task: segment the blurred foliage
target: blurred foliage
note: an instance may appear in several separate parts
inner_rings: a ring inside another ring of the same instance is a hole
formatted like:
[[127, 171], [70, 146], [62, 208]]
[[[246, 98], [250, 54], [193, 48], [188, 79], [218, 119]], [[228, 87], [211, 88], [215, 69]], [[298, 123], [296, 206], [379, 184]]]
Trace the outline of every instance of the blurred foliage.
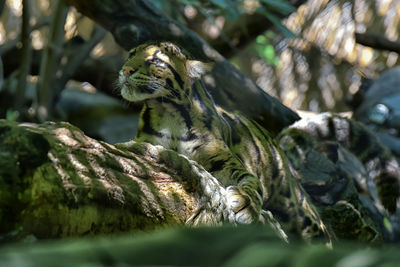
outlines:
[[[7, 84], [7, 95], [18, 95], [14, 104], [5, 102], [6, 106], [0, 107], [0, 113], [3, 117], [13, 110], [19, 113], [18, 119], [23, 120], [43, 121], [49, 119], [53, 120], [61, 117], [56, 114], [55, 104], [60, 98], [60, 94], [64, 88], [65, 82], [73, 73], [70, 69], [73, 61], [72, 56], [67, 50], [70, 45], [69, 41], [78, 36], [89, 43], [94, 34], [94, 23], [81, 15], [75, 9], [64, 6], [62, 0], [38, 0], [25, 2], [28, 6], [24, 13], [22, 0], [6, 0], [0, 19], [0, 57], [15, 48], [24, 48], [25, 54], [23, 58], [27, 58], [32, 56], [31, 46], [33, 50], [43, 50], [40, 66], [39, 75], [31, 76], [24, 78], [32, 68], [23, 62], [15, 74], [19, 81], [13, 84], [10, 80]], [[281, 30], [284, 36], [294, 36], [280, 21], [276, 14], [288, 14], [296, 9], [285, 0], [265, 0], [261, 1], [247, 0], [215, 0], [211, 1], [191, 0], [180, 0], [166, 1], [152, 0], [153, 4], [162, 9], [171, 16], [186, 25], [190, 23], [187, 12], [188, 8], [202, 15], [206, 24], [213, 29], [216, 35], [221, 35], [228, 40], [230, 39], [220, 29], [214, 30], [221, 22], [221, 17], [228, 22], [236, 21], [242, 15], [252, 13], [262, 14]], [[92, 56], [99, 56], [116, 51], [123, 53], [121, 49], [117, 49], [115, 44], [108, 39], [99, 43], [92, 52]], [[272, 63], [277, 61], [273, 47], [265, 42], [260, 42], [257, 51], [261, 57]], [[24, 31], [24, 39], [19, 35]], [[85, 56], [81, 55], [82, 61]], [[245, 27], [241, 30], [246, 31]]]
[[[220, 35], [225, 40], [232, 42], [229, 36], [224, 32], [223, 25], [227, 23], [233, 23], [246, 14], [259, 14], [265, 16], [285, 37], [290, 38], [295, 36], [281, 21], [281, 20], [276, 14], [288, 15], [297, 10], [288, 1], [284, 0], [214, 0], [210, 1], [192, 0], [176, 0], [170, 1], [152, 0], [153, 3], [168, 14], [185, 25], [190, 26], [190, 17], [194, 16], [198, 11], [206, 20], [204, 27], [208, 31], [212, 38]], [[255, 50], [258, 56], [264, 59], [271, 64], [276, 64], [278, 60], [275, 56], [274, 48], [270, 42], [266, 42], [267, 38], [260, 41], [256, 41], [257, 47]], [[247, 30], [244, 24], [241, 30], [247, 34]]]
[[17, 111], [13, 110], [9, 110], [11, 109], [7, 110], [5, 119], [11, 121], [16, 121], [18, 119], [19, 113]]
[[272, 45], [273, 41], [273, 38], [277, 37], [275, 33], [271, 31], [267, 31], [265, 35], [260, 35], [256, 38], [256, 42], [253, 44], [254, 48], [256, 51], [258, 56], [263, 59], [269, 64], [277, 67], [279, 64], [279, 59], [276, 55], [275, 51], [275, 47]]
[[275, 14], [288, 14], [294, 9], [288, 2], [263, 0], [235, 1], [226, 0], [222, 1], [178, 0], [170, 2], [154, 0], [160, 8], [187, 25], [195, 22], [198, 15], [207, 18], [202, 27], [207, 29], [211, 38], [222, 38], [231, 42], [234, 48], [234, 41], [225, 36], [223, 29], [228, 22], [232, 23], [245, 13], [265, 15], [279, 30], [274, 31], [268, 30], [265, 34], [260, 36], [244, 50], [239, 51], [232, 60], [237, 67], [257, 81], [257, 84], [267, 92], [277, 97], [286, 105], [294, 109], [310, 110], [315, 112], [330, 111], [348, 111], [347, 101], [357, 92], [363, 78], [372, 78], [388, 68], [398, 65], [398, 53], [376, 50], [356, 43], [354, 33], [381, 33], [390, 40], [397, 40], [399, 34], [400, 0], [310, 0], [284, 21], [278, 19]]
[[[104, 37], [104, 30], [98, 30], [92, 21], [85, 18], [74, 10], [66, 6], [63, 0], [31, 1], [7, 0], [0, 18], [0, 57], [6, 59], [9, 64], [15, 56], [22, 57], [19, 67], [13, 70], [9, 67], [4, 69], [4, 86], [0, 89], [1, 95], [0, 116], [12, 120], [39, 121], [61, 119], [60, 115], [56, 112], [55, 107], [66, 84], [80, 65], [90, 53], [95, 56], [101, 56], [103, 44], [93, 48]], [[88, 43], [75, 51], [71, 51], [80, 43]], [[32, 63], [30, 59], [33, 53], [36, 62]], [[74, 40], [75, 36], [79, 36], [82, 41]], [[1, 82], [3, 77], [3, 72], [0, 70]], [[39, 70], [33, 70], [35, 74], [31, 74], [33, 67]], [[4, 98], [14, 98], [11, 101]], [[115, 49], [115, 43], [113, 49], [121, 51], [121, 49]], [[18, 50], [22, 51], [22, 56]], [[40, 59], [38, 50], [41, 54]]]
[[380, 34], [390, 40], [398, 40], [400, 25], [400, 1], [396, 0], [353, 0], [309, 0], [286, 19], [282, 23], [297, 36], [289, 39], [278, 31], [271, 43], [274, 47], [280, 64], [273, 64], [262, 55], [254, 53], [254, 49], [251, 45], [234, 59], [236, 64], [244, 72], [256, 80], [258, 85], [267, 92], [277, 97], [286, 105], [294, 109], [310, 110], [315, 112], [328, 111], [348, 111], [347, 101], [359, 90], [362, 79], [375, 77], [388, 68], [398, 65], [398, 54], [394, 52], [378, 50], [358, 44], [354, 38], [354, 33], [375, 33]]
[[[223, 39], [230, 43], [235, 55], [231, 60], [243, 72], [253, 78], [262, 89], [278, 98], [286, 105], [293, 109], [311, 110], [316, 112], [327, 111], [347, 111], [349, 108], [346, 103], [357, 91], [364, 77], [370, 78], [376, 76], [383, 71], [398, 64], [398, 53], [377, 50], [357, 44], [354, 37], [354, 33], [380, 33], [390, 40], [397, 40], [399, 35], [400, 0], [309, 0], [298, 8], [296, 13], [291, 13], [294, 9], [288, 1], [270, 0], [173, 0], [169, 1], [151, 0], [153, 4], [171, 16], [192, 29], [197, 30], [208, 40]], [[0, 19], [0, 55], [12, 45], [20, 47], [19, 36], [22, 18], [21, 0], [6, 0]], [[246, 25], [239, 20], [244, 16], [261, 15], [267, 17], [276, 27], [258, 36], [246, 49], [236, 48], [236, 40], [223, 31], [227, 26], [239, 22], [239, 30], [247, 32]], [[55, 0], [33, 0], [30, 20], [31, 28], [31, 41], [33, 49], [43, 49], [49, 36], [49, 17], [54, 10]], [[78, 35], [86, 40], [90, 40], [94, 27], [93, 22], [82, 16], [73, 9], [69, 9], [65, 25], [65, 42]], [[108, 36], [99, 43], [91, 53], [94, 57], [118, 53], [126, 56], [124, 51], [113, 42], [112, 37]], [[277, 16], [291, 14], [287, 19], [281, 21]], [[29, 77], [28, 81], [33, 84], [38, 77]], [[8, 85], [12, 84], [6, 76], [3, 83]]]
[[268, 18], [278, 27], [290, 33], [290, 32], [274, 14], [276, 12], [284, 15], [288, 15], [296, 10], [287, 0], [263, 0], [259, 1], [255, 0], [212, 0], [208, 1], [196, 0], [174, 0], [170, 1], [152, 0], [155, 5], [176, 19], [182, 22], [186, 21], [184, 14], [176, 12], [174, 11], [184, 9], [186, 5], [197, 9], [209, 19], [213, 20], [216, 16], [220, 15], [224, 16], [227, 21], [231, 22], [238, 19], [240, 15], [247, 13], [257, 13], [265, 15]]
[[308, 267], [324, 266], [329, 267], [395, 267], [399, 266], [400, 257], [397, 246], [387, 246], [379, 248], [368, 248], [359, 244], [345, 242], [345, 243], [334, 244], [334, 249], [330, 249], [323, 244], [307, 245], [301, 242], [286, 244], [279, 239], [267, 227], [225, 227], [180, 228], [163, 230], [147, 234], [129, 235], [108, 237], [85, 238], [44, 242], [37, 242], [33, 244], [18, 244], [0, 249], [0, 261], [6, 266], [149, 266], [274, 266], [281, 267], [285, 266]]

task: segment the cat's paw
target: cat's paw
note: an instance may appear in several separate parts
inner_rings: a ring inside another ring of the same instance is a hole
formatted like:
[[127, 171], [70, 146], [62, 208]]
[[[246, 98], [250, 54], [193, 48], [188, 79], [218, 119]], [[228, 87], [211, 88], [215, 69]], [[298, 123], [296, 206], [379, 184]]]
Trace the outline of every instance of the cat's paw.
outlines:
[[226, 188], [226, 204], [228, 211], [228, 220], [231, 222], [241, 224], [248, 224], [260, 221], [260, 208], [252, 199], [241, 187], [237, 186], [230, 186]]

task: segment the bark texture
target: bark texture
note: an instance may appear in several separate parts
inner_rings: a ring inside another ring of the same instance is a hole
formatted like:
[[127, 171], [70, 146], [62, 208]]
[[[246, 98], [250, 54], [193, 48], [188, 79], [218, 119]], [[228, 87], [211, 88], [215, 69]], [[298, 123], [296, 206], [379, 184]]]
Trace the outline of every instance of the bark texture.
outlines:
[[210, 179], [209, 175], [200, 166], [173, 152], [157, 146], [132, 142], [114, 146], [85, 136], [79, 129], [67, 123], [21, 124], [0, 120], [0, 241], [20, 240], [32, 235], [39, 239], [124, 232], [132, 230], [148, 230], [168, 225], [183, 224], [196, 207], [201, 197], [204, 202], [202, 178]]

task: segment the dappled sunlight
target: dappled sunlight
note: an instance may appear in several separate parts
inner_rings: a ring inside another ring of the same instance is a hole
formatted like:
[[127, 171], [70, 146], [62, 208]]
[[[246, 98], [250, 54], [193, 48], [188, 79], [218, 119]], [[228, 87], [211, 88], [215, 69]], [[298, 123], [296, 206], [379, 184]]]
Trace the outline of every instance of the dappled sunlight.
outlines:
[[50, 0], [41, 0], [37, 1], [37, 3], [40, 9], [43, 10], [49, 10], [50, 8]]
[[63, 128], [58, 128], [53, 131], [53, 132], [56, 138], [62, 143], [69, 146], [78, 146], [79, 144], [79, 142], [74, 138], [72, 133], [69, 129]]
[[224, 26], [225, 22], [225, 18], [223, 16], [219, 16], [212, 21], [208, 20], [205, 20], [203, 24], [203, 28], [206, 33], [207, 31], [208, 36], [212, 39], [215, 39], [219, 37]]
[[76, 158], [76, 156], [72, 154], [69, 154], [67, 155], [69, 160], [77, 171], [86, 172], [88, 172], [88, 168]]
[[93, 50], [92, 49], [91, 55], [95, 56], [93, 57], [98, 57], [102, 56], [106, 54], [106, 50], [103, 44], [102, 43], [98, 43], [100, 44], [97, 44]]
[[244, 0], [242, 4], [243, 9], [246, 13], [251, 14], [255, 13], [256, 11], [260, 6], [260, 1], [258, 0]]
[[129, 159], [120, 157], [117, 160], [122, 169], [124, 173], [130, 174], [134, 174], [138, 176], [145, 177], [147, 176], [145, 169], [142, 167], [132, 159]]
[[4, 25], [0, 20], [0, 45], [2, 45], [6, 40], [6, 32], [4, 26]]
[[38, 49], [43, 49], [45, 44], [44, 43], [44, 39], [42, 34], [41, 31], [37, 30], [33, 30], [31, 34], [32, 42], [32, 47], [35, 49], [40, 50]]
[[76, 195], [75, 191], [77, 187], [75, 183], [72, 180], [70, 176], [66, 171], [60, 164], [60, 161], [56, 155], [55, 155], [51, 152], [49, 152], [48, 155], [49, 159], [52, 161], [53, 165], [62, 181], [63, 185], [63, 187], [69, 191], [73, 196], [75, 201], [77, 202], [78, 200], [77, 193]]
[[22, 15], [22, 0], [6, 0], [6, 4], [9, 6], [10, 10], [10, 11], [14, 16], [19, 17]]
[[67, 156], [70, 162], [74, 168], [74, 170], [79, 178], [81, 179], [82, 183], [86, 186], [90, 186], [92, 183], [92, 179], [89, 175], [90, 173], [88, 167], [87, 167], [73, 154], [68, 154]]
[[176, 25], [172, 23], [169, 24], [169, 29], [171, 30], [172, 34], [174, 34], [176, 36], [182, 36], [183, 34], [182, 30]]
[[96, 92], [96, 88], [94, 86], [87, 82], [83, 82], [82, 84], [81, 82], [81, 86], [82, 90], [88, 93], [92, 93], [92, 94]]
[[398, 54], [394, 52], [389, 52], [388, 55], [387, 59], [386, 64], [388, 68], [393, 67], [394, 67], [397, 62], [398, 58]]
[[192, 6], [190, 5], [186, 5], [184, 8], [184, 13], [185, 17], [187, 17], [189, 19], [194, 19], [198, 13], [196, 9]]
[[[278, 36], [269, 39], [270, 50], [264, 48], [263, 52], [270, 58], [277, 57], [275, 61], [267, 63], [262, 59], [256, 57], [254, 51], [251, 55], [244, 56], [244, 60], [250, 61], [243, 70], [246, 74], [250, 74], [260, 87], [270, 94], [276, 96], [286, 105], [294, 109], [301, 109], [317, 111], [333, 110], [342, 111], [347, 109], [345, 101], [358, 90], [359, 80], [353, 77], [362, 74], [368, 77], [372, 77], [388, 67], [396, 65], [398, 58], [397, 54], [376, 51], [355, 43], [354, 33], [372, 31], [384, 34], [389, 40], [396, 40], [398, 33], [397, 27], [400, 16], [400, 3], [393, 0], [378, 0], [373, 3], [363, 0], [349, 1], [309, 0], [306, 4], [299, 7], [296, 13], [291, 14], [283, 24], [298, 36], [291, 39], [283, 39]], [[197, 6], [183, 5], [181, 11], [187, 20], [198, 21], [200, 26], [208, 35], [210, 39], [220, 38], [228, 40], [234, 46], [237, 41], [234, 37], [230, 39], [224, 31], [234, 21], [225, 13], [212, 12], [206, 8], [202, 9]], [[7, 7], [11, 12], [6, 16], [4, 11], [0, 22], [0, 44], [16, 38], [20, 30], [21, 0], [7, 0]], [[65, 30], [65, 36], [68, 41], [77, 35], [86, 40], [90, 40], [94, 27], [94, 23], [77, 12], [74, 8], [70, 8], [66, 19]], [[33, 1], [37, 4], [32, 12], [31, 25], [39, 23], [43, 16], [48, 14], [49, 7], [55, 6], [52, 0], [46, 1]], [[43, 49], [48, 33], [48, 27], [40, 27], [31, 33], [33, 49]], [[107, 46], [108, 41], [98, 43], [92, 51], [90, 55], [96, 58], [115, 52], [115, 47]], [[247, 0], [242, 2], [242, 14], [254, 14], [262, 1], [254, 0]], [[223, 59], [204, 45], [204, 53], [217, 62]], [[80, 83], [79, 87], [88, 92], [95, 93], [97, 89], [88, 83]], [[171, 22], [170, 29], [175, 36], [182, 36], [182, 30]], [[317, 55], [314, 49], [320, 49]], [[210, 79], [207, 83], [214, 84]], [[381, 60], [382, 64], [376, 62]]]
[[[22, 0], [7, 0], [6, 5], [10, 12], [4, 12], [0, 18], [0, 45], [6, 42], [17, 38], [18, 34], [20, 33], [22, 10]], [[79, 35], [89, 39], [94, 26], [93, 21], [83, 17], [73, 8], [71, 8], [68, 13], [65, 25], [65, 38], [68, 40], [75, 36], [79, 33]], [[38, 24], [43, 23], [47, 16], [50, 16], [52, 10], [51, 8], [54, 4], [52, 0], [32, 0], [30, 23], [30, 25], [34, 27]], [[36, 49], [42, 49], [44, 46], [44, 41], [48, 36], [48, 28], [44, 27], [40, 27], [39, 29], [34, 29], [31, 34], [32, 42], [32, 46]]]
[[374, 54], [374, 50], [372, 48], [366, 47], [361, 49], [360, 50], [360, 54], [359, 65], [362, 67], [366, 67], [372, 63], [373, 58]]
[[[397, 40], [399, 35], [400, 9], [400, 2], [396, 0], [378, 0], [374, 1], [358, 0], [309, 0], [284, 20], [283, 24], [297, 36], [287, 39], [279, 36], [280, 30], [274, 30], [274, 35], [264, 43], [264, 56], [274, 60], [270, 61], [258, 56], [255, 51], [247, 51], [241, 60], [247, 60], [245, 64], [234, 62], [242, 71], [251, 76], [264, 91], [279, 98], [281, 102], [293, 109], [320, 111], [344, 111], [349, 110], [345, 102], [357, 92], [363, 77], [372, 78], [386, 69], [398, 65], [398, 53], [381, 51], [358, 44], [355, 39], [354, 33], [377, 33], [393, 41]], [[233, 48], [239, 41], [234, 35], [231, 39], [230, 32], [223, 32], [245, 15], [259, 14], [259, 9], [265, 2], [257, 0], [243, 0], [237, 10], [230, 13], [226, 10], [218, 9], [212, 2], [205, 6], [182, 4], [180, 10], [182, 17], [194, 24], [194, 29], [201, 29], [203, 36], [208, 36], [210, 41], [221, 39], [228, 41]], [[20, 31], [22, 8], [22, 0], [6, 0], [7, 12], [3, 12], [0, 22], [0, 44], [16, 39]], [[94, 22], [77, 12], [75, 8], [70, 8], [65, 23], [65, 38], [69, 40], [78, 35], [85, 40], [89, 40], [94, 31]], [[34, 0], [30, 22], [33, 27], [41, 22], [54, 6], [54, 0]], [[114, 45], [109, 45], [112, 38], [109, 34], [106, 41], [98, 43], [92, 51], [90, 56], [97, 58], [117, 52], [121, 53]], [[48, 27], [38, 27], [33, 30], [31, 34], [33, 49], [43, 49], [48, 35]], [[216, 61], [224, 60], [221, 56], [203, 45], [204, 54]], [[79, 83], [78, 86], [86, 92], [95, 93], [97, 89], [89, 83]], [[183, 36], [183, 31], [172, 22], [169, 26], [174, 36]], [[213, 85], [216, 83], [206, 76], [206, 82]], [[169, 5], [162, 1], [158, 1], [163, 5]]]
[[383, 16], [385, 16], [389, 10], [390, 6], [391, 6], [392, 0], [381, 0], [377, 1], [377, 11], [378, 15]]
[[108, 195], [111, 199], [116, 200], [123, 205], [126, 204], [126, 200], [124, 195], [124, 191], [122, 187], [118, 185], [119, 184], [115, 181], [119, 181], [115, 174], [111, 170], [106, 172], [106, 171], [99, 166], [96, 161], [91, 161], [91, 165], [96, 172], [101, 178], [97, 180], [102, 186], [106, 191]]
[[310, 0], [305, 4], [299, 7], [296, 13], [291, 14], [284, 23], [297, 36], [293, 39], [277, 38], [273, 40], [279, 62], [277, 66], [269, 65], [258, 60], [252, 60], [251, 74], [262, 89], [271, 94], [278, 97], [286, 105], [294, 109], [311, 110], [317, 112], [330, 110], [337, 111], [345, 111], [349, 109], [346, 104], [347, 100], [358, 91], [362, 77], [373, 78], [386, 69], [395, 66], [398, 61], [398, 53], [377, 50], [358, 44], [355, 39], [355, 33], [374, 33], [382, 35], [389, 40], [396, 41], [399, 35], [400, 2], [393, 0], [382, 0], [372, 1], [358, 0], [354, 1], [344, 0], [324, 1]]
[[164, 218], [164, 213], [158, 201], [152, 191], [147, 184], [140, 179], [132, 175], [127, 175], [135, 182], [136, 182], [140, 189], [140, 192], [144, 195], [140, 195], [140, 202], [143, 209], [147, 216], [149, 216], [153, 217], [155, 213], [159, 218], [165, 219]]
[[212, 75], [208, 75], [208, 74], [204, 76], [204, 82], [208, 85], [214, 88], [216, 87], [216, 82], [213, 76]]
[[64, 27], [65, 28], [66, 36], [67, 39], [71, 39], [76, 33], [76, 28], [77, 26], [76, 21], [77, 17], [76, 16], [76, 12], [70, 11], [69, 11], [67, 15], [66, 20]]

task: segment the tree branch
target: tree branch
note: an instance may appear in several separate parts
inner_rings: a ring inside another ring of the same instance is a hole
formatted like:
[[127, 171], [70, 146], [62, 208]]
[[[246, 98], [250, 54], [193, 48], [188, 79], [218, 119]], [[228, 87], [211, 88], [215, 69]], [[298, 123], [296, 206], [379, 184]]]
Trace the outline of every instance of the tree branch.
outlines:
[[[228, 36], [230, 40], [235, 40], [236, 45], [233, 45], [226, 40], [226, 38], [219, 37], [215, 39], [206, 39], [209, 44], [223, 55], [224, 57], [229, 58], [233, 56], [237, 50], [241, 49], [245, 47], [255, 40], [256, 37], [265, 32], [265, 31], [274, 27], [273, 23], [264, 16], [259, 14], [246, 14], [233, 23], [226, 23], [222, 31]], [[290, 3], [296, 8], [303, 4], [307, 2], [306, 0], [294, 0]], [[284, 19], [286, 16], [277, 13], [277, 17]]]
[[65, 4], [64, 0], [58, 0], [53, 15], [50, 28], [48, 42], [42, 56], [39, 75], [39, 79], [36, 85], [37, 101], [34, 105], [37, 118], [41, 121], [46, 121], [52, 113], [53, 105], [54, 105], [53, 100], [54, 94], [51, 85], [55, 78], [61, 49], [64, 39], [64, 25], [68, 10], [67, 6]]
[[4, 8], [6, 1], [1, 1], [0, 4], [0, 15], [1, 15], [4, 9]]
[[365, 33], [363, 34], [359, 33], [355, 33], [355, 38], [357, 43], [374, 48], [375, 49], [386, 50], [395, 52], [399, 54], [400, 54], [400, 42], [398, 41], [391, 41], [382, 35], [374, 33]]
[[[75, 73], [77, 73], [78, 69], [82, 64], [90, 55], [90, 53], [97, 44], [103, 39], [107, 32], [102, 28], [100, 26], [96, 25], [92, 34], [91, 38], [88, 42], [84, 42], [83, 44], [78, 47], [74, 47], [65, 51], [69, 51], [70, 55], [67, 56], [67, 63], [63, 66], [61, 66], [62, 73], [60, 78], [56, 82], [54, 86], [55, 94], [55, 98], [57, 98], [64, 88], [67, 82], [72, 78]], [[78, 48], [80, 49], [74, 49]]]
[[0, 92], [2, 91], [2, 87], [4, 82], [4, 70], [3, 61], [0, 55]]
[[[0, 56], [2, 56], [4, 55], [15, 48], [18, 43], [19, 41], [20, 43], [21, 36], [19, 35], [18, 37], [0, 46]], [[41, 18], [34, 26], [28, 28], [30, 29], [29, 34], [33, 31], [38, 29], [44, 26], [49, 24], [50, 20], [50, 18], [48, 17], [43, 17], [45, 18]]]
[[206, 83], [209, 90], [218, 104], [229, 109], [237, 109], [259, 122], [271, 132], [276, 133], [299, 118], [298, 115], [283, 105], [276, 99], [268, 95], [249, 78], [245, 76], [195, 33], [189, 30], [173, 20], [154, 7], [149, 1], [139, 0], [118, 0], [114, 1], [108, 0], [80, 1], [76, 0], [65, 0], [70, 4], [74, 5], [78, 11], [94, 20], [112, 33], [116, 41], [126, 50], [150, 40], [170, 40], [180, 45], [190, 52], [194, 57], [202, 60], [215, 61], [216, 65], [212, 71], [210, 79], [206, 79]]
[[[121, 98], [120, 93], [115, 88], [114, 84], [119, 70], [124, 62], [124, 57], [118, 55], [106, 56], [96, 58], [88, 56], [80, 58], [85, 61], [75, 70], [69, 78], [78, 81], [89, 82], [99, 90], [115, 98]], [[19, 63], [21, 59], [21, 49], [14, 47], [14, 49], [10, 50], [2, 56], [3, 64], [8, 67], [3, 70], [5, 79], [6, 79], [19, 67]], [[42, 56], [43, 50], [33, 50], [31, 69], [31, 75], [38, 75], [39, 71], [40, 60]], [[64, 45], [65, 47], [64, 52], [68, 54], [75, 53], [81, 55], [79, 51], [86, 49], [89, 45], [84, 43], [74, 45], [68, 43]], [[72, 38], [69, 42], [73, 42]], [[60, 85], [56, 87], [60, 88]], [[88, 42], [93, 42], [89, 40]]]
[[197, 206], [206, 202], [210, 204], [210, 219], [215, 215], [214, 223], [221, 223], [222, 217], [216, 210], [224, 208], [224, 197], [220, 192], [225, 188], [200, 165], [173, 151], [152, 144], [130, 142], [114, 146], [85, 136], [79, 129], [67, 123], [21, 124], [0, 119], [0, 242], [20, 240], [32, 235], [39, 239], [77, 236], [147, 230], [173, 225], [181, 225], [194, 213]]
[[14, 99], [14, 109], [20, 112], [24, 102], [25, 98], [27, 82], [27, 77], [30, 72], [32, 53], [31, 41], [30, 34], [30, 28], [29, 24], [31, 13], [31, 1], [23, 0], [22, 29], [21, 27], [22, 50], [21, 58], [18, 76], [18, 84], [16, 89], [16, 93]]

